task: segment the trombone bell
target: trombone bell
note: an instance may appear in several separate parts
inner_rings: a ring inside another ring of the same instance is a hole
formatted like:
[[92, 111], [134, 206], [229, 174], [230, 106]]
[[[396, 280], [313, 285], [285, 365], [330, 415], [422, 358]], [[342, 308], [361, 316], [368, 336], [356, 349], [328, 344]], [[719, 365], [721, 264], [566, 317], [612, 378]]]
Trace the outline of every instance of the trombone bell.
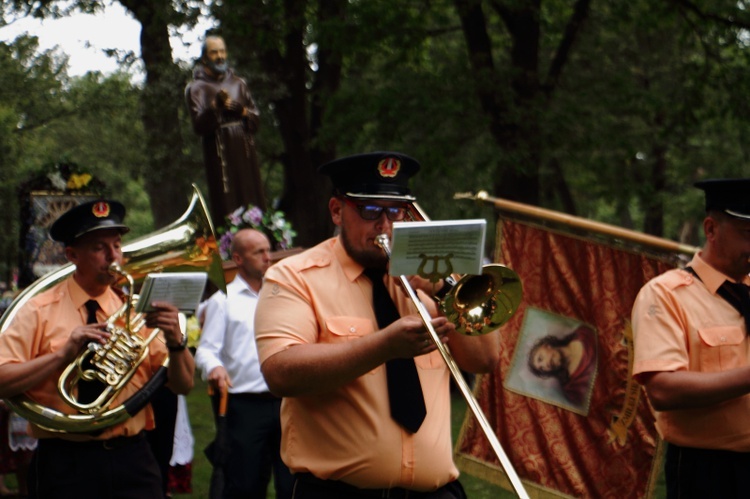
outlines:
[[445, 315], [456, 327], [457, 332], [466, 335], [473, 336], [486, 334], [497, 329], [508, 321], [514, 315], [522, 299], [522, 286], [519, 276], [513, 271], [507, 267], [499, 264], [491, 264], [483, 266], [481, 275], [467, 275], [462, 278], [440, 303], [440, 308]]

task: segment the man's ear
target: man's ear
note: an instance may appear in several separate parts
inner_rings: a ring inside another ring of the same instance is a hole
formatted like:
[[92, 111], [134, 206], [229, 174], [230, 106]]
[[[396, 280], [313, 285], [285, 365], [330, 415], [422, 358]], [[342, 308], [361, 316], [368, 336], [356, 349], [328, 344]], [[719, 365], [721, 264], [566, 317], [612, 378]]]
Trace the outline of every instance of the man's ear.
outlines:
[[703, 227], [705, 235], [707, 240], [714, 240], [719, 223], [716, 218], [709, 215], [704, 219], [703, 223]]
[[67, 260], [72, 263], [76, 264], [76, 263], [78, 259], [78, 254], [74, 246], [67, 246], [66, 244], [65, 249], [65, 255]]
[[340, 226], [342, 222], [342, 217], [344, 201], [341, 198], [331, 197], [329, 201], [329, 211], [331, 215], [333, 223], [337, 226]]

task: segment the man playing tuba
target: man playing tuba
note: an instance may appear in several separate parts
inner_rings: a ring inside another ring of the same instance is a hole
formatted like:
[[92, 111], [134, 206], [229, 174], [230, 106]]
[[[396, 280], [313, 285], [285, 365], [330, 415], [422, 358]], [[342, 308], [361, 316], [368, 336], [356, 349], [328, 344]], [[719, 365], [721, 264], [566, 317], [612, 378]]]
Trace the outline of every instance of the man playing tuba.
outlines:
[[[124, 299], [112, 286], [117, 279], [110, 271], [110, 264], [122, 262], [121, 236], [130, 229], [123, 223], [125, 208], [119, 202], [99, 200], [82, 204], [63, 214], [50, 228], [52, 239], [64, 243], [66, 258], [76, 266], [72, 276], [34, 297], [22, 306], [8, 328], [0, 337], [0, 398], [6, 398], [24, 394], [45, 407], [68, 414], [75, 412], [58, 393], [57, 384], [61, 373], [91, 344], [105, 345], [110, 337], [105, 320], [121, 308]], [[31, 434], [40, 440], [30, 467], [30, 497], [47, 498], [103, 498], [163, 499], [164, 495], [159, 469], [143, 431], [155, 427], [152, 408], [148, 406], [123, 422], [96, 433], [55, 433], [31, 423]], [[177, 394], [185, 394], [192, 388], [194, 368], [193, 356], [185, 349], [186, 339], [180, 327], [177, 308], [168, 303], [154, 302], [152, 311], [146, 315], [146, 325], [136, 333], [147, 338], [150, 328], [159, 328], [164, 333], [148, 345], [150, 351], [113, 403], [117, 404], [138, 392], [162, 365], [168, 354], [167, 386]], [[94, 399], [104, 386], [95, 381], [78, 383], [78, 400]]]

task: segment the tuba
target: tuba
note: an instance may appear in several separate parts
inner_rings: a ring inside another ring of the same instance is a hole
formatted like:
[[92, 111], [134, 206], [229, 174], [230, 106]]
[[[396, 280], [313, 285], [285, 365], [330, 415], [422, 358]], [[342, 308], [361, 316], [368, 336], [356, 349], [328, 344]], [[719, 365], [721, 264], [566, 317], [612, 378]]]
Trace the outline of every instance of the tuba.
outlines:
[[[126, 284], [128, 292], [122, 307], [106, 321], [111, 335], [106, 345], [92, 345], [80, 353], [63, 372], [58, 383], [58, 391], [63, 399], [72, 409], [71, 413], [64, 413], [41, 405], [23, 394], [4, 400], [11, 410], [47, 431], [69, 433], [96, 432], [124, 421], [141, 410], [148, 402], [155, 392], [166, 380], [168, 357], [156, 373], [138, 392], [116, 407], [112, 407], [113, 401], [133, 375], [148, 353], [148, 344], [159, 334], [156, 329], [146, 338], [141, 338], [137, 333], [146, 322], [142, 316], [130, 313], [137, 303], [138, 297], [133, 291], [148, 273], [169, 272], [206, 272], [212, 283], [221, 289], [225, 289], [224, 273], [212, 222], [200, 191], [193, 184], [193, 195], [187, 210], [180, 218], [160, 230], [137, 239], [123, 246], [123, 267], [113, 264], [110, 271], [119, 277], [117, 285]], [[43, 276], [26, 288], [14, 301], [0, 319], [0, 335], [6, 330], [21, 307], [35, 296], [69, 277], [74, 271], [73, 264], [68, 264]], [[105, 387], [93, 402], [81, 403], [75, 393], [80, 380], [100, 380]]]

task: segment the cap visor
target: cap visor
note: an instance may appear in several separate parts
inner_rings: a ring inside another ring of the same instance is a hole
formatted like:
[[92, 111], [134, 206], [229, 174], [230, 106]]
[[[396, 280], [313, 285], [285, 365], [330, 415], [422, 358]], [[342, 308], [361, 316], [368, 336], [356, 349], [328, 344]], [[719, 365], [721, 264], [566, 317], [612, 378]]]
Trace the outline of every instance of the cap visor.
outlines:
[[374, 194], [352, 193], [348, 192], [344, 195], [352, 199], [380, 200], [384, 200], [403, 201], [408, 202], [412, 201], [416, 201], [416, 197], [408, 195], [384, 194]]
[[89, 229], [83, 231], [75, 235], [73, 239], [76, 239], [86, 234], [97, 231], [102, 230], [113, 229], [118, 230], [122, 234], [129, 232], [129, 227], [119, 224], [115, 224], [113, 225], [104, 225], [93, 227]]
[[750, 220], [750, 214], [740, 213], [732, 210], [726, 209], [725, 208], [724, 212], [736, 218], [747, 220]]

